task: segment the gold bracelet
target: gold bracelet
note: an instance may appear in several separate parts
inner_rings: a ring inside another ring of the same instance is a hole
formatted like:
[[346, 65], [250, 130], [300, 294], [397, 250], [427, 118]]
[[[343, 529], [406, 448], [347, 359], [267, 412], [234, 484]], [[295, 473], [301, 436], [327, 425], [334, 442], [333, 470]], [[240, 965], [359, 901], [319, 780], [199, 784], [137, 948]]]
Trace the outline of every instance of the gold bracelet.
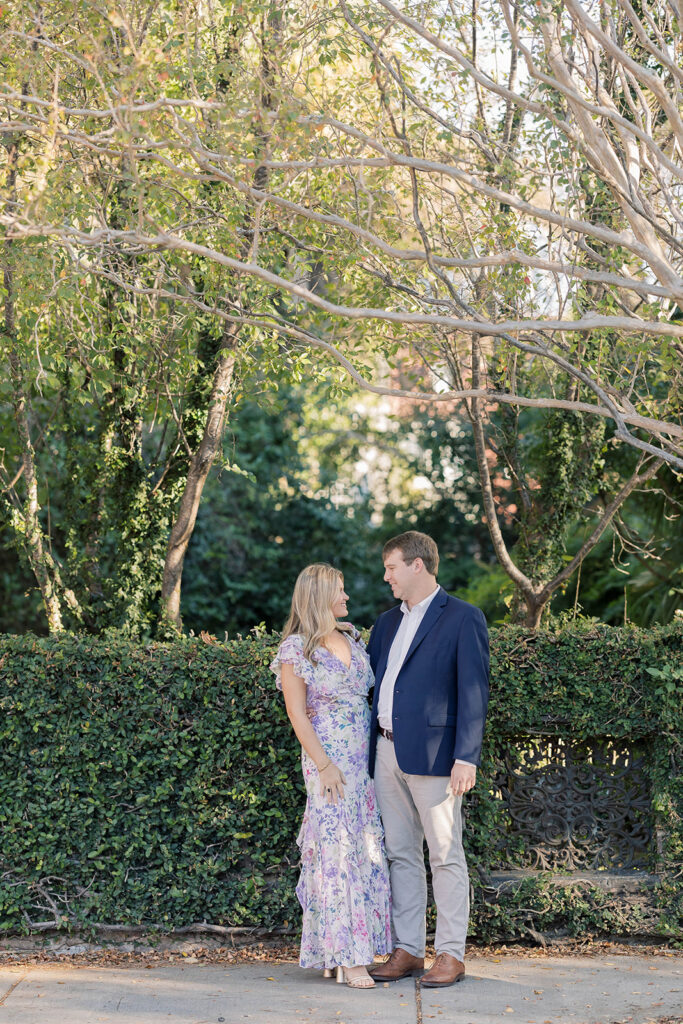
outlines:
[[319, 773], [319, 774], [332, 764], [332, 760], [328, 760], [326, 764], [325, 764], [321, 767], [316, 766]]

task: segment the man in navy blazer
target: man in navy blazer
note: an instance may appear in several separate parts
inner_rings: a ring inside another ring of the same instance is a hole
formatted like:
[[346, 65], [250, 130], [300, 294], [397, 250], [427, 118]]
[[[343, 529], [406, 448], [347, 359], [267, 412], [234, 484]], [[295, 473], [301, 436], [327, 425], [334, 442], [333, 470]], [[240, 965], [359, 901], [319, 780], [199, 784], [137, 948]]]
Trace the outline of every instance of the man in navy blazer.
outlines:
[[448, 595], [436, 582], [439, 558], [436, 543], [425, 534], [411, 530], [388, 541], [383, 552], [385, 579], [402, 603], [377, 618], [367, 647], [375, 677], [370, 746], [370, 764], [384, 825], [391, 879], [394, 950], [386, 963], [372, 970], [374, 979], [393, 981], [424, 969], [427, 894], [422, 839], [427, 838], [437, 916], [434, 964], [421, 980], [424, 987], [445, 987], [464, 977], [464, 953], [469, 913], [469, 880], [462, 844], [461, 799], [476, 783], [488, 698], [489, 649], [486, 621], [480, 609]]

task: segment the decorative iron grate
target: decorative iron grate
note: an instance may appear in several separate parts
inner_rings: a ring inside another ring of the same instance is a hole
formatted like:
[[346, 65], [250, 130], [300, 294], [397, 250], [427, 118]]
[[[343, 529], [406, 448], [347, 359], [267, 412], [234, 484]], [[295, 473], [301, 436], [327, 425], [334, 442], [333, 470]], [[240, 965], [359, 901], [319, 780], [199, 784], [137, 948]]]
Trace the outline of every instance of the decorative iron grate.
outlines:
[[517, 746], [509, 744], [499, 763], [494, 783], [495, 790], [507, 813], [501, 815], [501, 830], [498, 840], [502, 867], [525, 867], [543, 870], [618, 870], [648, 867], [651, 852], [650, 793], [643, 767], [646, 755], [644, 748], [606, 739], [576, 742], [554, 737], [523, 737]]

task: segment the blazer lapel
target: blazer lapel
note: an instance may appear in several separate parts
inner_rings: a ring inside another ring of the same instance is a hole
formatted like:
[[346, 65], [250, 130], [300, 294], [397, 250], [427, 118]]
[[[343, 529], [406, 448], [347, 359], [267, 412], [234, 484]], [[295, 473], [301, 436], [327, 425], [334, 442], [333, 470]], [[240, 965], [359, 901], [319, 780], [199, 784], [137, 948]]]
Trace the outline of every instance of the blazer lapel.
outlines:
[[405, 665], [413, 653], [437, 621], [443, 612], [448, 600], [448, 595], [440, 586], [439, 591], [430, 603], [410, 646], [404, 660], [403, 665]]
[[386, 668], [390, 651], [392, 644], [401, 622], [402, 618], [402, 613], [399, 605], [394, 610], [394, 616], [387, 631], [387, 635], [384, 640], [381, 654], [377, 666], [377, 670], [375, 674], [375, 696], [378, 695], [381, 684]]

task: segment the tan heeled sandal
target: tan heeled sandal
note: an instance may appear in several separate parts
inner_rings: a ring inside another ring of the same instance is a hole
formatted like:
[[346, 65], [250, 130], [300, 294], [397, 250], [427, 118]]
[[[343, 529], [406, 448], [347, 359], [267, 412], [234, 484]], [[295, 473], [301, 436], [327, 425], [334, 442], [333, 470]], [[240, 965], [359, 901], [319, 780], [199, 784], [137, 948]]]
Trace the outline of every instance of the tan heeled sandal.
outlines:
[[349, 987], [357, 989], [369, 989], [375, 987], [375, 983], [369, 974], [365, 977], [347, 979], [344, 967], [338, 966], [334, 969], [324, 968], [323, 977], [327, 979], [335, 978], [337, 984], [345, 984]]

